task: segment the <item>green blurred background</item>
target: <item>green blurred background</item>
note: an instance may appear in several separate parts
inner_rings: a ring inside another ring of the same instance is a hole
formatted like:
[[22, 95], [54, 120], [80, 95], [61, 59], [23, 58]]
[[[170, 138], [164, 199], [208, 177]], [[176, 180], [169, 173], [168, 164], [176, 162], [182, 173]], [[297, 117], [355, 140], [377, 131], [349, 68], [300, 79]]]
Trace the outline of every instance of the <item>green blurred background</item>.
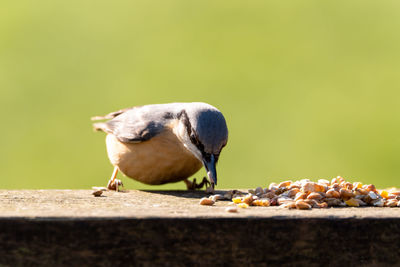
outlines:
[[[203, 101], [215, 105], [225, 114], [230, 132], [229, 143], [221, 155], [219, 166], [219, 188], [242, 188], [262, 186], [274, 181], [305, 178], [331, 178], [338, 175], [383, 187], [400, 185], [400, 1], [320, 1], [206, 1], [169, 0], [155, 1], [58, 1], [54, 0], [20, 1], [2, 0], [0, 12], [0, 111], [2, 116], [0, 139], [0, 188], [14, 189], [31, 188], [89, 188], [94, 185], [106, 185], [112, 170], [105, 151], [105, 134], [92, 132], [90, 117], [136, 105], [182, 101]], [[122, 178], [127, 188], [151, 188], [127, 178]], [[183, 182], [153, 188], [184, 188]], [[195, 177], [206, 175], [202, 169]]]

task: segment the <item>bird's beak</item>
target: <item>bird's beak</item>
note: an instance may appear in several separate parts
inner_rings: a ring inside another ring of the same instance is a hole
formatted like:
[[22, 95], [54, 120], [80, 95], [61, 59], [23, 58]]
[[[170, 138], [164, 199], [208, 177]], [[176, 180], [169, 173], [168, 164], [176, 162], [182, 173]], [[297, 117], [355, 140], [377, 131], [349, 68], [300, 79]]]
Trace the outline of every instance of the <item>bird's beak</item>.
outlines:
[[209, 161], [203, 160], [203, 163], [206, 169], [208, 177], [211, 183], [217, 185], [217, 176], [216, 167], [216, 163], [214, 155], [211, 155], [210, 159]]

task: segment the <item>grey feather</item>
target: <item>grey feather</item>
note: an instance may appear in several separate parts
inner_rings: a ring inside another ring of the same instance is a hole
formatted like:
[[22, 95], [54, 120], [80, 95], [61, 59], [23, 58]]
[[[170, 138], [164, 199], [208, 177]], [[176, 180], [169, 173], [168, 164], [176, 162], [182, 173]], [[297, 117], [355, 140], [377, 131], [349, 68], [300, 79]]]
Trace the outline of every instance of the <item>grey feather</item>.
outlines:
[[211, 105], [204, 103], [173, 103], [169, 104], [163, 104], [149, 105], [124, 109], [107, 115], [102, 117], [95, 117], [95, 119], [112, 119], [107, 122], [94, 124], [94, 128], [114, 135], [122, 142], [133, 143], [142, 142], [148, 140], [162, 132], [172, 119], [179, 119], [179, 114], [185, 111], [188, 117], [192, 129], [190, 129], [196, 136], [202, 145], [204, 145], [204, 152], [209, 153], [219, 153], [226, 144], [228, 136], [228, 132], [225, 120], [221, 112]]
[[162, 132], [166, 124], [166, 120], [171, 119], [168, 115], [168, 110], [165, 110], [165, 108], [157, 107], [157, 105], [152, 105], [148, 106], [136, 107], [127, 109], [122, 112], [109, 121], [102, 124], [93, 124], [105, 132], [115, 135], [121, 142], [130, 143], [136, 143], [148, 140]]

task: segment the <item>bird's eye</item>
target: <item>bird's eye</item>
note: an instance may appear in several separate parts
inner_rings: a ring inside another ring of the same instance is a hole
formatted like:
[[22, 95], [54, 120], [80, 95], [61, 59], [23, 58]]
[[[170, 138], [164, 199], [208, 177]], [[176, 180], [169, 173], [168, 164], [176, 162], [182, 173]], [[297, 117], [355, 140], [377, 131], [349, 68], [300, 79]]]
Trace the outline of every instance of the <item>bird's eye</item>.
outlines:
[[197, 142], [196, 138], [194, 134], [191, 134], [190, 137], [190, 139], [193, 144], [197, 144]]

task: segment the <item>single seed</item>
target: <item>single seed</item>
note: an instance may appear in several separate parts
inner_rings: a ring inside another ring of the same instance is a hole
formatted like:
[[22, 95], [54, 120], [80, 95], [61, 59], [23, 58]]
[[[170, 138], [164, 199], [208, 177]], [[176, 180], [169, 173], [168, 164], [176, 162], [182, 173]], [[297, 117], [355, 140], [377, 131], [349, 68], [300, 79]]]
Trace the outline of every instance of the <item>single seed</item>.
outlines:
[[301, 188], [301, 191], [305, 193], [314, 192], [316, 192], [315, 188], [316, 186], [317, 185], [313, 182], [307, 182], [303, 184]]
[[318, 207], [321, 208], [328, 208], [328, 203], [324, 202], [320, 203], [317, 203]]
[[381, 197], [386, 198], [384, 199], [388, 198], [389, 194], [386, 190], [382, 190], [380, 193]]
[[295, 202], [295, 205], [297, 209], [306, 210], [307, 210], [311, 209], [311, 205], [310, 205], [305, 202], [301, 200], [299, 200]]
[[343, 203], [342, 202], [340, 199], [336, 198], [326, 198], [325, 201], [328, 205], [328, 206], [332, 207], [333, 206], [339, 206]]
[[277, 186], [278, 188], [287, 187], [291, 185], [292, 181], [285, 181], [283, 182], [282, 182]]
[[232, 198], [232, 202], [234, 202], [236, 204], [242, 203], [243, 201], [243, 199], [239, 197], [235, 197], [237, 198]]
[[262, 198], [267, 198], [271, 199], [275, 197], [276, 196], [274, 192], [269, 192], [267, 193], [266, 193], [260, 196]]
[[294, 189], [299, 189], [302, 187], [298, 184], [292, 183], [294, 184], [291, 184], [288, 188], [289, 190]]
[[367, 189], [369, 191], [374, 191], [375, 192], [376, 191], [376, 187], [372, 184], [368, 185], [365, 185], [363, 188]]
[[281, 207], [291, 209], [295, 209], [296, 207], [296, 202], [294, 201], [290, 201], [292, 202], [288, 202], [282, 205], [281, 206]]
[[262, 187], [257, 187], [255, 190], [255, 194], [257, 195], [261, 195], [265, 192], [264, 191]]
[[269, 205], [270, 207], [270, 201], [268, 199], [264, 199], [260, 201], [262, 201], [262, 206], [268, 207]]
[[337, 191], [333, 189], [329, 189], [326, 193], [326, 197], [329, 198], [340, 198], [340, 193]]
[[268, 188], [271, 190], [272, 189], [277, 187], [277, 184], [275, 183], [271, 183]]
[[292, 200], [294, 199], [287, 197], [279, 197], [277, 200], [278, 205], [286, 204], [286, 203], [294, 201]]
[[276, 189], [275, 194], [278, 195], [279, 195], [289, 190], [287, 189], [289, 188], [283, 187]]
[[253, 202], [254, 198], [253, 200], [253, 195], [249, 194], [245, 196], [242, 200], [242, 202], [247, 204], [248, 205], [249, 205]]
[[371, 192], [368, 193], [368, 196], [373, 200], [375, 200], [379, 198], [379, 197], [376, 193], [371, 191]]
[[215, 202], [211, 199], [207, 198], [202, 198], [199, 203], [201, 205], [205, 205], [210, 206], [214, 205]]
[[305, 199], [307, 198], [307, 194], [306, 193], [298, 192], [296, 195], [294, 200], [296, 201], [298, 200]]
[[303, 200], [304, 202], [310, 205], [312, 206], [310, 207], [318, 207], [318, 202], [316, 200], [312, 199], [307, 199]]
[[238, 211], [236, 207], [228, 207], [224, 210], [227, 212], [233, 213], [237, 213]]
[[300, 192], [300, 189], [298, 188], [294, 188], [284, 193], [287, 193], [287, 196], [292, 198], [296, 196], [296, 194]]
[[344, 185], [345, 188], [349, 190], [352, 190], [353, 188], [353, 184], [349, 182], [345, 182]]
[[354, 197], [355, 195], [352, 191], [348, 189], [342, 188], [341, 190], [340, 188], [339, 194], [340, 192], [340, 197], [343, 198], [347, 199], [350, 198]]
[[104, 190], [98, 190], [91, 193], [96, 197], [100, 197], [102, 195], [103, 191]]
[[348, 199], [350, 200], [345, 201], [346, 205], [350, 206], [351, 207], [359, 207], [360, 205], [360, 203], [356, 200], [358, 199], [352, 198]]
[[362, 183], [358, 182], [355, 182], [353, 183], [353, 187], [354, 189], [358, 189], [362, 188], [363, 184], [362, 186]]
[[267, 199], [258, 199], [254, 200], [251, 204], [253, 206], [268, 206], [270, 205], [270, 201]]
[[215, 203], [216, 202], [219, 200], [223, 199], [223, 196], [219, 194], [215, 194], [217, 195], [213, 195], [208, 198], [212, 199]]
[[256, 200], [255, 200], [250, 204], [253, 206], [262, 206], [262, 200], [258, 199]]
[[277, 201], [278, 197], [275, 197], [270, 200], [270, 205], [273, 206], [277, 205]]
[[310, 199], [319, 200], [323, 198], [321, 194], [314, 192], [312, 193], [310, 193], [307, 197], [307, 199]]
[[360, 206], [367, 206], [367, 203], [365, 202], [361, 199], [353, 198], [357, 201], [358, 201]]
[[364, 195], [368, 195], [369, 192], [365, 189], [361, 188], [357, 188], [356, 191], [356, 196], [357, 194]]
[[385, 203], [386, 202], [382, 199], [379, 199], [375, 200], [370, 203], [374, 204], [372, 205], [378, 207], [383, 207]]
[[326, 192], [327, 190], [327, 186], [326, 186], [319, 184], [315, 184], [315, 192]]

